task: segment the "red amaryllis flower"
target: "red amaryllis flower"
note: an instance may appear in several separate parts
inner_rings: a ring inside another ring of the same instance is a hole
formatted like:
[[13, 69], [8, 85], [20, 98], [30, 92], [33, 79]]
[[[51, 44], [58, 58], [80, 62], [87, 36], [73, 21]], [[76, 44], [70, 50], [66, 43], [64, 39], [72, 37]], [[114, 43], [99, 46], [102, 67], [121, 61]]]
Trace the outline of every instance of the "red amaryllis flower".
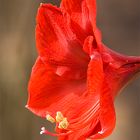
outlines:
[[36, 39], [37, 48], [39, 55], [32, 70], [31, 77], [29, 83], [29, 97], [27, 105], [28, 109], [40, 116], [45, 118], [51, 122], [56, 124], [56, 133], [47, 132], [43, 127], [41, 133], [50, 134], [56, 136], [61, 140], [75, 140], [98, 139], [104, 138], [111, 133], [115, 126], [115, 121], [114, 100], [118, 92], [131, 80], [134, 75], [140, 71], [140, 57], [129, 57], [115, 52], [106, 47], [101, 41], [101, 36], [96, 24], [96, 5], [95, 0], [62, 0], [60, 8], [46, 4], [41, 4], [39, 8], [37, 16]]

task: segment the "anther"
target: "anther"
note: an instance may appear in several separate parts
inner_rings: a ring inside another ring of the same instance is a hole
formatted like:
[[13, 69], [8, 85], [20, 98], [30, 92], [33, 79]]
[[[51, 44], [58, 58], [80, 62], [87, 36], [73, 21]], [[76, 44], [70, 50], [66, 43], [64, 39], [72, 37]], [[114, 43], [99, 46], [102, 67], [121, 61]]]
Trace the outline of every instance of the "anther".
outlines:
[[[56, 118], [54, 118], [50, 115], [48, 115], [50, 114], [46, 115], [46, 119], [52, 123], [56, 122], [57, 124], [58, 122], [58, 128], [63, 129], [67, 129], [67, 128], [69, 124], [67, 118], [66, 119], [60, 111], [59, 111], [57, 112], [56, 113]], [[42, 127], [41, 130], [40, 134], [46, 133], [46, 131], [44, 127]]]
[[67, 128], [69, 124], [67, 120], [67, 118], [64, 118], [59, 124], [58, 128], [63, 129], [67, 129]]
[[56, 114], [56, 120], [57, 122], [61, 122], [64, 118], [63, 114], [62, 113], [58, 111]]
[[55, 119], [51, 116], [48, 114], [47, 116], [46, 114], [46, 119], [52, 123], [56, 122], [55, 121]]

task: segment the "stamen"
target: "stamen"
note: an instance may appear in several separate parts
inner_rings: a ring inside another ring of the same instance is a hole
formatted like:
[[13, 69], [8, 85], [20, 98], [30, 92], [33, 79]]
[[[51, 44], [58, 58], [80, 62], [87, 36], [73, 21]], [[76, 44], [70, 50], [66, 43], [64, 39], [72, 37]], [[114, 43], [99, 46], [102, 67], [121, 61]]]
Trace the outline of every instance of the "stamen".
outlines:
[[56, 113], [56, 121], [59, 122], [63, 121], [64, 117], [62, 113], [59, 111]]
[[70, 134], [71, 133], [73, 132], [71, 131], [69, 131], [65, 133], [55, 133], [49, 132], [49, 131], [44, 128], [46, 127], [42, 127], [41, 130], [40, 134], [44, 134], [54, 136], [65, 136]]
[[52, 123], [56, 122], [55, 121], [55, 120], [52, 116], [48, 114], [47, 116], [46, 114], [46, 119]]
[[60, 122], [58, 128], [63, 129], [68, 129], [66, 128], [70, 125], [69, 124], [67, 120], [67, 118], [64, 118], [63, 121]]
[[[46, 119], [52, 123], [56, 122], [56, 127], [58, 127], [60, 129], [67, 129], [69, 125], [69, 123], [67, 119], [67, 117], [66, 119], [60, 111], [59, 110], [56, 114], [56, 119], [52, 117], [52, 116], [48, 114], [46, 115]], [[65, 133], [56, 134], [58, 133], [52, 133], [46, 130], [45, 127], [42, 127], [40, 133], [41, 134], [48, 134], [54, 136], [58, 136], [67, 135], [73, 131], [68, 131]]]

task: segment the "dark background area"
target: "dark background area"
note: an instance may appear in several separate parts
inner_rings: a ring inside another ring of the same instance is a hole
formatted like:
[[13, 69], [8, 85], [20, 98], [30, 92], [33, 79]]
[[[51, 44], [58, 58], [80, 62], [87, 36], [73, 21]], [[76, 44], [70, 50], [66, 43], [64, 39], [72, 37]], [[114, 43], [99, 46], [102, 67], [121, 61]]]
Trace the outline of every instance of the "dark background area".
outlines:
[[[53, 138], [48, 136], [41, 135], [39, 134], [41, 126], [47, 126], [51, 131], [53, 127], [46, 121], [34, 115], [25, 108], [26, 103], [27, 99], [27, 86], [31, 70], [37, 56], [35, 45], [34, 31], [35, 27], [35, 19], [38, 6], [40, 2], [51, 2], [51, 0], [43, 0], [45, 1], [37, 0], [0, 0], [0, 140], [53, 140]], [[111, 48], [119, 52], [130, 55], [140, 55], [140, 0], [107, 0], [98, 0], [98, 17], [97, 15], [98, 25], [102, 32], [103, 36], [103, 40], [106, 45]], [[116, 100], [117, 125], [112, 135], [105, 140], [140, 140], [140, 82], [140, 77], [132, 83], [126, 88], [121, 93]], [[59, 4], [59, 0], [52, 0], [53, 4]]]

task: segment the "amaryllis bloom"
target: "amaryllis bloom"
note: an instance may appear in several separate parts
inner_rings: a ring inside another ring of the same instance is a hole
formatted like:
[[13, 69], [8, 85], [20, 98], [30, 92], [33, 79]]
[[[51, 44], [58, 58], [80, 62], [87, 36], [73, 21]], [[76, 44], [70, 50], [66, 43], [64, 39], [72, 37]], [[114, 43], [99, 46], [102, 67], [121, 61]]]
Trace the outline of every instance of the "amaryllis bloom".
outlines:
[[57, 136], [59, 140], [74, 140], [101, 139], [110, 135], [115, 126], [115, 119], [114, 100], [118, 93], [140, 70], [140, 57], [125, 56], [109, 49], [102, 42], [100, 30], [96, 26], [96, 0], [62, 0], [60, 8], [58, 8], [49, 4], [41, 4], [38, 10], [36, 30], [36, 44], [38, 52], [38, 57], [32, 71], [29, 83], [29, 97], [27, 105], [27, 108], [37, 115], [46, 119], [52, 123], [56, 123], [55, 133], [50, 132], [43, 127], [41, 133]]

